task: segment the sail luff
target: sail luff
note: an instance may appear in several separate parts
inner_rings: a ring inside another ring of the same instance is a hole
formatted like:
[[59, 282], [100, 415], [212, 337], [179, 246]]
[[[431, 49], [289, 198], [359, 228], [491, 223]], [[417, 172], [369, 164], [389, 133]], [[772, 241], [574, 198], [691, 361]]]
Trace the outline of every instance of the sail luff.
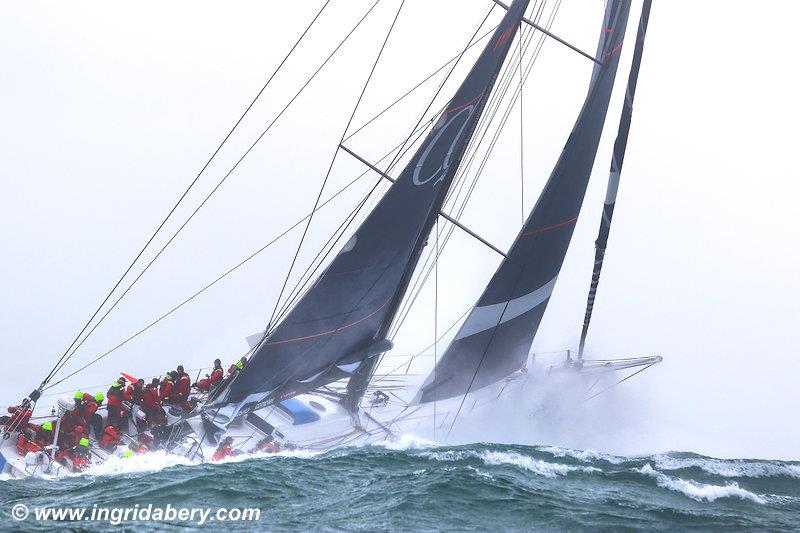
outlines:
[[481, 296], [431, 374], [423, 385], [416, 399], [422, 403], [459, 396], [500, 380], [524, 365], [565, 257], [588, 184], [602, 132], [613, 87], [630, 6], [630, 0], [612, 0], [607, 3], [596, 55], [602, 64], [595, 64], [587, 96], [578, 118], [552, 173], [528, 219]]
[[579, 345], [579, 358], [582, 358], [587, 337], [609, 237], [611, 224], [617, 196], [620, 178], [632, 119], [633, 105], [651, 7], [652, 0], [644, 0], [639, 23], [631, 68], [628, 79], [623, 107], [614, 146], [609, 177], [598, 234], [595, 244], [595, 258]]
[[492, 38], [424, 141], [394, 183], [311, 287], [254, 351], [252, 359], [225, 390], [206, 409], [207, 416], [217, 424], [227, 424], [244, 406], [294, 395], [352, 375], [355, 370], [368, 368], [363, 363], [392, 347], [386, 335], [464, 153], [465, 147], [485, 106], [495, 79], [506, 57], [529, 0], [516, 0], [504, 17]]

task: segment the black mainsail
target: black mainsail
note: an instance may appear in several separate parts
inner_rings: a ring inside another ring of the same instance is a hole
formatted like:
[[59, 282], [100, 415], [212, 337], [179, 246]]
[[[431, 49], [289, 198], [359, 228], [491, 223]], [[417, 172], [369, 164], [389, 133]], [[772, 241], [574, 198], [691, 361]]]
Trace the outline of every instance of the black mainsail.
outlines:
[[566, 254], [588, 184], [604, 124], [613, 87], [630, 8], [630, 0], [610, 0], [607, 4], [596, 57], [602, 63], [595, 65], [587, 97], [569, 138], [551, 175], [533, 210], [502, 263], [433, 371], [421, 388], [416, 400], [422, 403], [460, 396], [495, 382], [516, 371], [524, 365]]
[[624, 103], [620, 119], [617, 136], [614, 145], [606, 196], [605, 200], [597, 239], [595, 243], [595, 259], [579, 346], [579, 358], [583, 354], [606, 250], [619, 184], [632, 119], [633, 105], [651, 6], [651, 0], [645, 0], [640, 17], [632, 64], [628, 79]]
[[227, 424], [242, 407], [266, 400], [289, 397], [349, 376], [359, 368], [361, 375], [368, 375], [371, 364], [365, 362], [387, 350], [391, 345], [386, 336], [443, 202], [513, 41], [529, 0], [516, 0], [509, 9], [485, 49], [425, 140], [395, 182], [331, 263], [283, 320], [255, 349], [250, 362], [204, 411], [215, 424]]

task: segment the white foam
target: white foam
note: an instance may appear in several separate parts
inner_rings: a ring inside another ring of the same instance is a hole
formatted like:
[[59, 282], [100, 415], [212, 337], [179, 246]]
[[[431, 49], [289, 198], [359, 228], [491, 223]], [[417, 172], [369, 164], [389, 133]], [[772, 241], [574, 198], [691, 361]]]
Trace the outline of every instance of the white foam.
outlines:
[[578, 450], [567, 448], [563, 448], [556, 446], [543, 446], [536, 449], [545, 453], [549, 453], [556, 457], [570, 457], [583, 462], [590, 462], [600, 460], [606, 461], [613, 464], [620, 464], [627, 459], [620, 457], [590, 450]]
[[598, 468], [567, 465], [559, 463], [553, 463], [512, 452], [485, 451], [480, 454], [481, 458], [486, 464], [493, 465], [497, 465], [510, 464], [542, 476], [550, 478], [566, 475], [571, 472], [599, 472]]
[[737, 498], [761, 504], [766, 504], [766, 498], [741, 488], [736, 482], [731, 482], [724, 485], [714, 485], [701, 483], [670, 476], [658, 471], [647, 462], [639, 471], [644, 474], [654, 478], [657, 484], [663, 488], [679, 492], [694, 500], [712, 502], [721, 498]]
[[112, 455], [107, 460], [102, 463], [94, 464], [82, 472], [82, 474], [96, 476], [105, 476], [138, 473], [147, 473], [156, 472], [177, 465], [187, 465], [198, 464], [185, 457], [168, 453], [161, 451], [154, 451], [125, 458]]
[[381, 446], [391, 450], [400, 451], [408, 450], [425, 449], [433, 448], [438, 446], [438, 444], [432, 441], [418, 437], [412, 434], [402, 434], [398, 439], [381, 441], [369, 445]]
[[427, 452], [420, 455], [439, 461], [457, 461], [472, 458], [476, 458], [488, 465], [496, 466], [507, 465], [515, 466], [545, 477], [551, 478], [566, 475], [571, 472], [599, 472], [598, 468], [553, 463], [527, 456], [514, 452], [490, 451], [477, 452], [469, 450], [448, 450]]
[[724, 477], [751, 477], [755, 478], [787, 476], [800, 479], [800, 466], [792, 464], [779, 464], [761, 461], [726, 460], [702, 458], [677, 458], [666, 455], [656, 455], [654, 459], [656, 466], [659, 470], [676, 470], [696, 467], [708, 473]]

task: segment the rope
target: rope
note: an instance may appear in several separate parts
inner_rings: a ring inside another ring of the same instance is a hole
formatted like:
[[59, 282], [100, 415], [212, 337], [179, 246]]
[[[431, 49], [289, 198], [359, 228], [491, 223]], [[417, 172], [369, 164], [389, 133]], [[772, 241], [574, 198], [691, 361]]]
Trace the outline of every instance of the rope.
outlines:
[[[340, 150], [340, 145], [343, 143], [348, 131], [381, 58], [401, 12], [406, 0], [402, 0], [379, 51], [361, 91], [338, 143], [337, 144], [326, 174], [319, 191], [312, 210], [311, 215], [308, 219], [299, 243], [289, 267], [274, 308], [266, 329], [269, 330], [277, 313], [280, 302], [303, 245], [311, 224], [313, 220], [313, 216], [322, 197], [323, 192], [332, 172], [335, 162]], [[382, 0], [377, 0], [373, 7], [378, 4]]]
[[63, 365], [62, 362], [69, 359], [79, 346], [72, 350], [74, 346], [134, 266], [185, 198], [240, 124], [298, 46], [329, 4], [331, 0], [327, 0], [274, 71], [218, 146], [189, 185], [182, 194], [133, 260], [74, 339], [42, 382], [40, 388], [44, 386]]

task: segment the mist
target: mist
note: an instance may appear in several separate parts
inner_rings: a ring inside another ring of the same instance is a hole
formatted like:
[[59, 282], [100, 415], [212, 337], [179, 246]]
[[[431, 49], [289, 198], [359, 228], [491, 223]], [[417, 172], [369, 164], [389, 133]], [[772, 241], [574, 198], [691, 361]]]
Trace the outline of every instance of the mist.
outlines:
[[[747, 3], [674, 1], [653, 6], [615, 218], [589, 339], [587, 358], [661, 354], [665, 361], [590, 402], [579, 401], [586, 383], [551, 383], [525, 397], [503, 400], [503, 414], [459, 424], [453, 439], [548, 444], [623, 453], [681, 450], [715, 456], [797, 459], [800, 362], [791, 336], [800, 325], [800, 232], [796, 216], [800, 177], [795, 160], [800, 82], [795, 68], [795, 26], [800, 6], [783, 0], [756, 11]], [[6, 362], [0, 381], [0, 406], [17, 402], [40, 383], [309, 22], [322, 3], [207, 2], [57, 3], [35, 1], [9, 4], [0, 22], [0, 112], [4, 126], [0, 132], [0, 298], [0, 350]], [[115, 346], [284, 231], [309, 211], [397, 3], [382, 5], [311, 85], [64, 368], [67, 374]], [[60, 392], [109, 382], [121, 371], [155, 376], [182, 363], [187, 368], [208, 367], [216, 356], [228, 364], [247, 350], [244, 338], [265, 328], [300, 237], [295, 230], [228, 278], [119, 350], [57, 387]], [[524, 92], [525, 182], [520, 194], [519, 124], [508, 125], [460, 221], [502, 249], [512, 242], [524, 213], [531, 209], [567, 138], [586, 91], [592, 64], [556, 43], [547, 40]], [[460, 50], [489, 7], [487, 0], [442, 1], [409, 0], [355, 118], [361, 125]], [[424, 378], [449, 338], [424, 351], [474, 303], [499, 262], [498, 256], [457, 231], [439, 265], [438, 288], [428, 284], [383, 364], [390, 369], [423, 350], [408, 372]], [[577, 347], [594, 254], [593, 247], [632, 48], [632, 37], [626, 44], [593, 175], [567, 258], [532, 350], [537, 354]], [[372, 2], [337, 0], [204, 175], [164, 231], [174, 232]], [[425, 87], [347, 143], [355, 151], [374, 161], [404, 137], [437, 86]], [[291, 281], [295, 282], [339, 222], [375, 182], [372, 175], [332, 202], [313, 222]], [[564, 0], [552, 31], [584, 50], [594, 50], [604, 3]], [[365, 170], [360, 163], [339, 153], [324, 199]], [[452, 91], [474, 58], [468, 54], [442, 92]], [[634, 34], [640, 5], [635, 2], [627, 35]], [[143, 259], [148, 262], [169, 237], [160, 237]]]

